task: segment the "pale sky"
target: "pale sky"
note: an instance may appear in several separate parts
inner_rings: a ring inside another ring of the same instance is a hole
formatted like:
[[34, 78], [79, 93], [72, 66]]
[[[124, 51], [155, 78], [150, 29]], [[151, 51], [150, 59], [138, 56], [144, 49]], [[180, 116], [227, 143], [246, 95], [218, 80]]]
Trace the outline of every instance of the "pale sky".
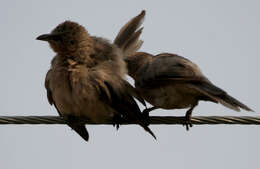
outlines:
[[[249, 116], [259, 115], [259, 90], [260, 82], [259, 78], [260, 46], [260, 22], [259, 1], [226, 0], [210, 1], [206, 0], [182, 1], [173, 0], [165, 1], [98, 1], [28, 1], [10, 1], [2, 1], [0, 8], [0, 18], [1, 22], [0, 35], [1, 52], [0, 73], [1, 80], [0, 87], [0, 115], [58, 115], [54, 107], [50, 106], [47, 101], [44, 85], [44, 79], [54, 53], [47, 44], [35, 39], [38, 35], [49, 32], [57, 25], [66, 20], [76, 21], [86, 27], [90, 34], [103, 37], [112, 40], [123, 24], [136, 15], [143, 9], [147, 10], [142, 38], [145, 42], [141, 50], [155, 54], [162, 52], [176, 53], [189, 59], [198, 64], [204, 74], [214, 83], [253, 109], [257, 113], [243, 112], [238, 113], [216, 104], [203, 102], [194, 110], [194, 115], [245, 115]], [[139, 126], [122, 126], [117, 132], [113, 126], [87, 126], [90, 134], [90, 141], [87, 143], [68, 127], [64, 125], [1, 125], [0, 130], [1, 135], [0, 144], [0, 168], [7, 169], [49, 169], [53, 168], [68, 169], [98, 168], [129, 169], [145, 168], [154, 169], [160, 168], [193, 169], [232, 169], [259, 168], [259, 157], [260, 145], [259, 126], [223, 125], [209, 126], [211, 125], [194, 126], [188, 133], [182, 125], [171, 126], [163, 125], [150, 127], [158, 138], [157, 142]], [[184, 115], [186, 110], [158, 110], [154, 111], [151, 115]]]

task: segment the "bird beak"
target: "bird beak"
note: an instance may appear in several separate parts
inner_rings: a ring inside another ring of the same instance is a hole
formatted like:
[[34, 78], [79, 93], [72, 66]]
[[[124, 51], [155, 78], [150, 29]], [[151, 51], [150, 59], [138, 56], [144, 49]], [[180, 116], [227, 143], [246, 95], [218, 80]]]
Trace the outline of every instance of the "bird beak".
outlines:
[[60, 39], [61, 34], [44, 34], [39, 36], [35, 39], [37, 40], [48, 41], [52, 40], [56, 41]]

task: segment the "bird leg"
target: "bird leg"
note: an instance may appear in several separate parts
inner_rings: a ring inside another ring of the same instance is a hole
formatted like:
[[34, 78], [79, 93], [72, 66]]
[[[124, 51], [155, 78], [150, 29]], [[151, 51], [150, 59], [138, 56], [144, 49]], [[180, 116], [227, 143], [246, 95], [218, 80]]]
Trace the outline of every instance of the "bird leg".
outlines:
[[192, 105], [190, 109], [187, 110], [185, 117], [185, 121], [184, 125], [186, 126], [186, 130], [188, 131], [190, 126], [191, 128], [193, 126], [191, 122], [192, 112], [194, 108], [198, 105], [198, 102], [196, 102], [196, 103]]

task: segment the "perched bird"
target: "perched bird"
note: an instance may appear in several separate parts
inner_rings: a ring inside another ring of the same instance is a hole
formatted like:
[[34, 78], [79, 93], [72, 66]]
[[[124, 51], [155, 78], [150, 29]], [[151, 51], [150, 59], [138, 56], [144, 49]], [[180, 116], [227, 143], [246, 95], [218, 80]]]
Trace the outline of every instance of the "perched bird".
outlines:
[[152, 54], [141, 52], [136, 53], [125, 58], [126, 64], [127, 62], [128, 73], [135, 81], [135, 87], [140, 92], [142, 97], [154, 107], [145, 110], [144, 112], [149, 114], [149, 112], [157, 108], [170, 109], [178, 109], [189, 108], [186, 114], [186, 129], [188, 130], [190, 125], [192, 128], [191, 119], [192, 112], [200, 100], [209, 101], [216, 103], [220, 103], [223, 105], [236, 111], [243, 109], [249, 111], [253, 111], [249, 107], [239, 101], [231, 96], [223, 90], [213, 84], [203, 75], [198, 66], [186, 58], [170, 53], [162, 53], [154, 56]]
[[68, 125], [78, 133], [84, 140], [88, 141], [89, 137], [88, 133], [84, 124], [80, 123], [80, 119], [89, 119], [97, 123], [103, 123], [108, 120], [112, 120], [118, 125], [121, 119], [135, 121], [155, 138], [154, 134], [148, 127], [148, 123], [141, 113], [139, 108], [133, 97], [138, 95], [135, 90], [124, 78], [127, 71], [125, 63], [122, 57], [124, 51], [115, 45], [108, 42], [107, 40], [89, 35], [83, 26], [71, 21], [66, 21], [58, 25], [51, 33], [38, 36], [37, 40], [47, 41], [56, 54], [51, 63], [51, 67], [46, 76], [45, 83], [49, 103], [55, 106], [60, 116], [68, 119]]
[[128, 73], [135, 81], [135, 85], [139, 93], [148, 102], [154, 106], [143, 111], [148, 117], [150, 111], [160, 108], [167, 109], [175, 109], [190, 108], [186, 113], [186, 125], [187, 131], [192, 125], [190, 121], [193, 109], [198, 105], [199, 100], [210, 101], [223, 104], [225, 106], [238, 111], [242, 108], [248, 111], [252, 111], [251, 109], [226, 93], [226, 92], [212, 84], [201, 72], [197, 65], [182, 57], [174, 54], [164, 53], [154, 56], [148, 53], [141, 52], [137, 52], [143, 43], [139, 38], [143, 28], [139, 28], [143, 22], [145, 14], [144, 10], [139, 15], [127, 22], [121, 29], [114, 40], [114, 44], [122, 48], [125, 54], [123, 55], [126, 62], [127, 63]]

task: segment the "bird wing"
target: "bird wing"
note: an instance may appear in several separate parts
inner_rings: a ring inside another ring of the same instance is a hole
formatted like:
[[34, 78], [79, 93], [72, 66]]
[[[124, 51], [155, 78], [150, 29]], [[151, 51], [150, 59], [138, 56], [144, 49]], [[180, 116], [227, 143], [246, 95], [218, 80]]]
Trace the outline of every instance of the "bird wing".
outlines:
[[[130, 84], [119, 76], [118, 76], [110, 69], [102, 68], [102, 66], [98, 66], [94, 68], [89, 69], [83, 66], [80, 69], [78, 76], [80, 80], [76, 81], [78, 88], [78, 92], [83, 91], [88, 91], [90, 84], [92, 89], [94, 89], [97, 96], [102, 102], [110, 107], [122, 116], [125, 120], [136, 121], [140, 125], [155, 138], [156, 138], [153, 132], [148, 128], [148, 122], [144, 118], [136, 102], [133, 97], [129, 91], [129, 86]], [[89, 95], [78, 95], [78, 97], [83, 97], [80, 99], [89, 99]]]
[[239, 108], [249, 111], [254, 111], [247, 106], [231, 96], [226, 92], [212, 83], [202, 74], [197, 65], [193, 63], [187, 59], [177, 55], [173, 54], [166, 53], [162, 53], [154, 57], [152, 62], [146, 66], [145, 70], [140, 70], [140, 72], [144, 72], [141, 77], [142, 77], [141, 84], [144, 86], [157, 87], [161, 85], [168, 85], [172, 83], [181, 83], [190, 87], [200, 92], [202, 96], [198, 96], [203, 100], [209, 100], [217, 103], [221, 103], [223, 105], [236, 111], [239, 111]]
[[208, 81], [206, 77], [205, 78], [199, 69], [198, 66], [187, 59], [177, 55], [173, 54], [165, 53], [163, 53], [152, 57], [154, 58], [148, 63], [143, 66], [139, 69], [140, 74], [139, 78], [136, 82], [146, 86], [160, 85], [172, 83], [177, 83], [192, 82], [196, 83], [204, 81]]

